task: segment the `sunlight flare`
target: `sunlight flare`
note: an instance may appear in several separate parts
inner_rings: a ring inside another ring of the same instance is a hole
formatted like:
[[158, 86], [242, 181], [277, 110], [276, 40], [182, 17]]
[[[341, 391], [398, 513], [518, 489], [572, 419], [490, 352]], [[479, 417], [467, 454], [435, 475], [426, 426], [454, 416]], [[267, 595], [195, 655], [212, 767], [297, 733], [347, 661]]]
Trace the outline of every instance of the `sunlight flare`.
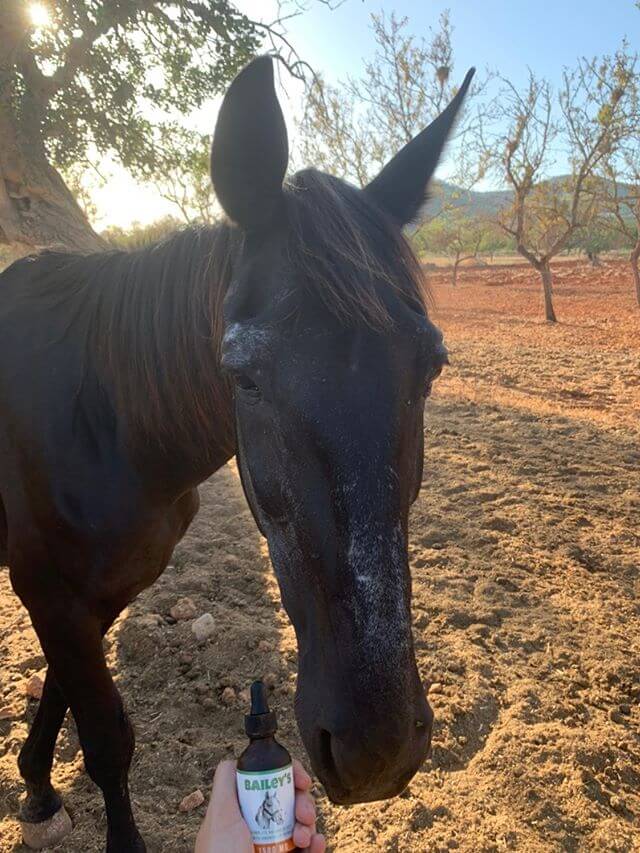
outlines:
[[34, 26], [39, 29], [46, 28], [51, 25], [51, 16], [47, 7], [41, 3], [35, 3], [30, 5], [29, 10], [29, 15]]

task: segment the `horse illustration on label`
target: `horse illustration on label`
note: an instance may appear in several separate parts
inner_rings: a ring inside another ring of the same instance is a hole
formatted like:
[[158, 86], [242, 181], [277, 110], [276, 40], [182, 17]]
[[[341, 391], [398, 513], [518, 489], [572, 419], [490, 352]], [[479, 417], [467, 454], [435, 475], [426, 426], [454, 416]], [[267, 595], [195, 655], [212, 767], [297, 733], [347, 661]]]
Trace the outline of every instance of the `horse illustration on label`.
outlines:
[[258, 826], [263, 829], [268, 829], [272, 826], [279, 826], [283, 824], [284, 820], [281, 807], [277, 793], [270, 794], [267, 790], [265, 797], [256, 814], [255, 819]]

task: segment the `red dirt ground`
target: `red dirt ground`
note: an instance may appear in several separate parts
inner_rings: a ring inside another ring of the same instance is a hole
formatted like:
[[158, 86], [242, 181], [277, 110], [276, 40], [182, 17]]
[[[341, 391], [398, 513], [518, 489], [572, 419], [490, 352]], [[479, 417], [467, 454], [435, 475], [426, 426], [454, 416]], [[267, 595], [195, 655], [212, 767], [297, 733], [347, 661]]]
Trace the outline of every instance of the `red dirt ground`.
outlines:
[[[331, 806], [318, 788], [319, 808], [332, 851], [625, 851], [640, 850], [640, 473], [640, 310], [634, 305], [630, 273], [621, 262], [599, 269], [563, 262], [556, 275], [557, 327], [542, 323], [538, 281], [526, 266], [463, 270], [454, 291], [445, 272], [432, 274], [436, 319], [445, 331], [453, 363], [436, 387], [428, 409], [423, 492], [413, 510], [411, 547], [416, 652], [436, 716], [433, 754], [402, 796], [390, 802], [347, 808]], [[257, 673], [267, 675], [280, 716], [282, 740], [304, 758], [293, 719], [295, 647], [260, 538], [246, 508], [232, 464], [203, 486], [203, 509], [163, 577], [128, 610], [109, 637], [109, 658], [136, 725], [138, 745], [130, 779], [135, 809], [150, 851], [189, 852], [205, 807], [184, 815], [177, 810], [183, 796], [198, 787], [207, 792], [217, 760], [242, 749], [243, 690]], [[23, 790], [16, 768], [17, 754], [36, 706], [25, 698], [25, 682], [44, 662], [27, 619], [2, 572], [0, 576], [0, 704], [8, 712], [0, 716], [0, 852], [23, 850], [15, 817]], [[67, 721], [60, 739], [54, 777], [74, 820], [74, 831], [58, 850], [91, 853], [102, 849], [105, 825], [101, 798], [84, 773], [73, 723]], [[211, 611], [218, 630], [203, 646], [195, 644], [188, 623], [168, 624], [164, 618], [179, 596], [192, 596], [199, 612]]]

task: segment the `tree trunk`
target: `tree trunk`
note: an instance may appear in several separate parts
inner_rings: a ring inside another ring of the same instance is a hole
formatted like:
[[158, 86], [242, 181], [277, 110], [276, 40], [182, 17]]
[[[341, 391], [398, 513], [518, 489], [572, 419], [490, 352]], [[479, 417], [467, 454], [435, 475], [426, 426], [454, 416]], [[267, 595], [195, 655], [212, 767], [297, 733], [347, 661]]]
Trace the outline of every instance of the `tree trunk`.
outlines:
[[639, 238], [630, 256], [630, 262], [634, 279], [635, 285], [636, 299], [640, 308], [640, 272], [639, 268], [640, 256], [640, 240]]
[[58, 172], [49, 163], [41, 132], [42, 111], [35, 97], [23, 95], [19, 110], [15, 105], [14, 79], [10, 69], [0, 60], [0, 243], [25, 244], [30, 247], [47, 246], [55, 244], [74, 250], [93, 251], [105, 248], [105, 243], [94, 231]]
[[456, 286], [457, 284], [458, 271], [460, 260], [459, 254], [457, 255], [453, 265], [452, 276], [452, 286]]
[[557, 322], [553, 304], [553, 282], [551, 269], [548, 262], [544, 262], [539, 266], [539, 271], [542, 281], [544, 298], [545, 312], [545, 317], [548, 322], [555, 323]]
[[[24, 146], [16, 163], [11, 165], [7, 162], [6, 151], [0, 148], [0, 243], [21, 243], [33, 247], [57, 244], [69, 249], [84, 251], [96, 251], [105, 248], [106, 244], [94, 231], [58, 172], [48, 162], [46, 158], [28, 146]], [[0, 134], [0, 145], [4, 148], [6, 136]]]

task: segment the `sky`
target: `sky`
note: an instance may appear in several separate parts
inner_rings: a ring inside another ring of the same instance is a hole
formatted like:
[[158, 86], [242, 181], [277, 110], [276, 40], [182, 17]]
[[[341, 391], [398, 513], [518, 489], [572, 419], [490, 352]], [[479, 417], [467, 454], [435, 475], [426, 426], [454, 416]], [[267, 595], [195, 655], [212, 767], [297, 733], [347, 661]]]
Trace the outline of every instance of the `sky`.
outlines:
[[[640, 11], [633, 0], [476, 0], [348, 0], [332, 11], [316, 0], [305, 0], [309, 10], [287, 22], [287, 36], [300, 55], [330, 82], [358, 75], [365, 59], [373, 54], [374, 46], [370, 25], [371, 14], [383, 11], [408, 17], [410, 33], [429, 38], [429, 26], [435, 26], [442, 11], [449, 8], [454, 29], [453, 40], [455, 59], [453, 79], [461, 79], [468, 67], [488, 68], [508, 78], [517, 85], [526, 81], [528, 67], [557, 85], [560, 81], [563, 67], [574, 63], [577, 57], [614, 53], [625, 35], [633, 46], [640, 44]], [[152, 189], [136, 186], [123, 170], [112, 167], [109, 184], [94, 195], [98, 210], [98, 228], [112, 223], [126, 226], [134, 221], [149, 222], [174, 209]], [[301, 97], [300, 87], [288, 82], [280, 94], [291, 135], [295, 142], [295, 117]], [[255, 19], [274, 20], [277, 8], [276, 0], [238, 0], [235, 5]], [[196, 123], [203, 130], [213, 129], [219, 101], [210, 103], [197, 117]]]
[[[468, 66], [490, 67], [518, 83], [525, 79], [527, 65], [553, 81], [559, 79], [563, 65], [572, 64], [577, 56], [614, 52], [625, 34], [635, 46], [640, 42], [640, 13], [633, 0], [441, 0], [391, 0], [348, 0], [341, 7], [332, 12], [318, 4], [289, 24], [291, 38], [313, 65], [321, 69], [328, 78], [337, 79], [347, 74], [357, 74], [362, 65], [361, 58], [372, 53], [373, 41], [369, 25], [371, 13], [395, 11], [398, 16], [407, 16], [412, 33], [426, 36], [444, 10], [449, 8], [454, 28], [454, 48], [457, 68], [461, 77]], [[263, 3], [249, 2], [237, 4], [248, 9], [269, 5], [268, 1]]]

